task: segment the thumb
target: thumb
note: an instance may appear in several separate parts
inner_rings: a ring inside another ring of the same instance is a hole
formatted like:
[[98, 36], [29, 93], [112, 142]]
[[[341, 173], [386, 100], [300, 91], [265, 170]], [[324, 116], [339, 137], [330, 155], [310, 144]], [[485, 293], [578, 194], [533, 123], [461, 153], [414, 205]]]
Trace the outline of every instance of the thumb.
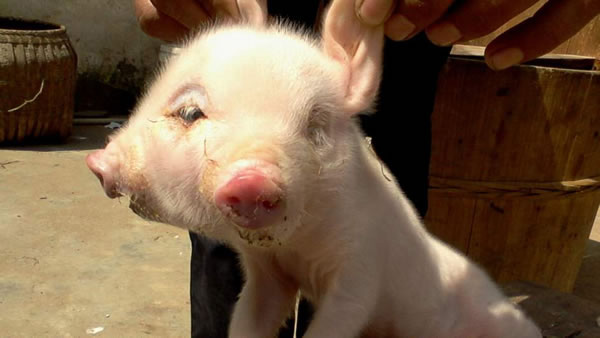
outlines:
[[355, 9], [357, 17], [365, 24], [373, 26], [382, 25], [390, 15], [392, 12], [395, 4], [395, 0], [355, 0]]

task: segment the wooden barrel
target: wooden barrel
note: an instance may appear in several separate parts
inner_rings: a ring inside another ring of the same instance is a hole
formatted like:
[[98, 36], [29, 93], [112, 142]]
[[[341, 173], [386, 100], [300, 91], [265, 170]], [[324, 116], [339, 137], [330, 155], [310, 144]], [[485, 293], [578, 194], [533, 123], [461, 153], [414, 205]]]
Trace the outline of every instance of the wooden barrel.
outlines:
[[572, 61], [551, 57], [541, 61], [553, 67], [529, 65], [515, 67], [499, 72], [490, 71], [480, 58], [450, 57], [440, 76], [432, 123], [433, 135], [430, 186], [430, 207], [425, 223], [433, 233], [461, 250], [481, 265], [498, 281], [526, 280], [567, 292], [572, 290], [600, 201], [600, 72], [593, 70], [594, 60], [576, 57]]
[[65, 27], [43, 22], [0, 17], [0, 142], [18, 142], [35, 139], [64, 139], [70, 134], [72, 126], [76, 70], [76, 55], [67, 36]]

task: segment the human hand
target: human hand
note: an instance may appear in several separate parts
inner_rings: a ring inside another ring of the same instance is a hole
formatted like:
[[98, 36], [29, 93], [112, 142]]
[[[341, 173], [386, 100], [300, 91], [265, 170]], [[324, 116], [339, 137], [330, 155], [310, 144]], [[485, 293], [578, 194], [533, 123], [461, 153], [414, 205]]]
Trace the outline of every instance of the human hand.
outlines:
[[[444, 46], [477, 38], [489, 34], [540, 0], [355, 0], [357, 16], [364, 22], [371, 25], [385, 24], [385, 33], [391, 40], [405, 40], [424, 30], [433, 43]], [[528, 61], [549, 52], [574, 35], [600, 13], [600, 0], [545, 0], [545, 4], [533, 17], [522, 22], [493, 40], [486, 48], [485, 57], [486, 62], [492, 69], [501, 70], [516, 64]]]
[[245, 20], [253, 22], [266, 20], [266, 0], [133, 0], [137, 18], [142, 30], [149, 35], [170, 42], [182, 39], [192, 30], [203, 23], [218, 18], [226, 18], [236, 20]]

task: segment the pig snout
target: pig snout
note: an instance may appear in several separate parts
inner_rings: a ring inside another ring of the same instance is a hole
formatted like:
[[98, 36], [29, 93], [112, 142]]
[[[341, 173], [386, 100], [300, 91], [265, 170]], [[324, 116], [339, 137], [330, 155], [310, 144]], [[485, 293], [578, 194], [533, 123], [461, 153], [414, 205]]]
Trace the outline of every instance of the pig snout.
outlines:
[[279, 178], [276, 170], [269, 166], [266, 171], [254, 167], [242, 168], [236, 171], [233, 176], [215, 191], [215, 204], [225, 216], [229, 217], [235, 224], [242, 227], [252, 229], [256, 229], [272, 225], [283, 219], [285, 210], [285, 196], [283, 191], [278, 184]]
[[117, 163], [109, 157], [104, 149], [100, 149], [88, 154], [86, 158], [86, 163], [89, 169], [96, 175], [104, 189], [107, 196], [111, 198], [115, 198], [121, 196], [120, 192], [118, 190], [116, 177], [117, 167]]

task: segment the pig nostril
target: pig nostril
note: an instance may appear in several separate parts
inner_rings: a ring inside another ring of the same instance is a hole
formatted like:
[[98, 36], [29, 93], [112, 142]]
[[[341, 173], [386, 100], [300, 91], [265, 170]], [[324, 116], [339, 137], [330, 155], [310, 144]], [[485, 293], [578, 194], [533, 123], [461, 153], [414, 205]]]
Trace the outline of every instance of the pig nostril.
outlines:
[[231, 206], [240, 204], [241, 200], [237, 197], [233, 196], [226, 198], [226, 203]]
[[104, 189], [108, 197], [113, 198], [121, 196], [118, 188], [118, 183], [115, 179], [114, 174], [118, 168], [118, 163], [116, 163], [110, 158], [107, 159], [105, 150], [98, 150], [86, 156], [86, 162], [88, 167], [97, 178]]
[[101, 185], [104, 186], [104, 181], [103, 176], [99, 173], [94, 172], [95, 176], [99, 179]]
[[280, 220], [286, 204], [284, 192], [275, 181], [273, 177], [277, 178], [278, 176], [269, 172], [265, 173], [253, 167], [235, 173], [227, 182], [215, 190], [214, 195], [214, 201], [218, 209], [227, 217], [237, 225], [246, 228], [255, 229], [277, 224]]
[[271, 210], [275, 208], [277, 205], [278, 204], [278, 200], [273, 202], [271, 201], [266, 200], [262, 202], [262, 204], [263, 208], [267, 210]]

